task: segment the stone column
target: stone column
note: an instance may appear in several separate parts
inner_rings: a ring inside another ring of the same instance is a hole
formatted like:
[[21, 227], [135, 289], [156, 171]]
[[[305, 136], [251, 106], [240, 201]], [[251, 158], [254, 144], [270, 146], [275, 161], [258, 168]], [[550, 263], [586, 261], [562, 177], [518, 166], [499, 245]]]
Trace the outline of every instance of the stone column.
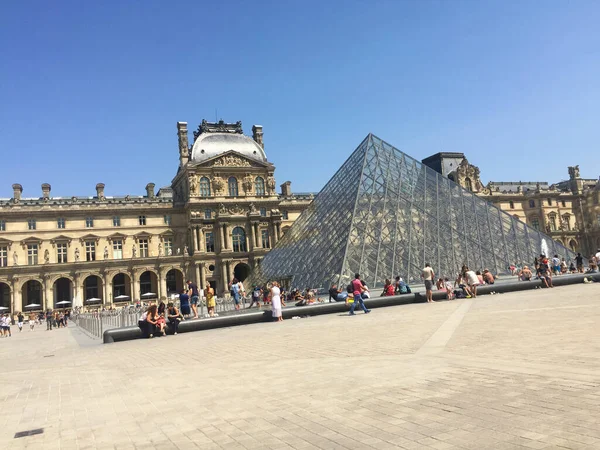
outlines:
[[158, 281], [159, 281], [158, 293], [157, 294], [159, 302], [162, 296], [167, 297], [167, 296], [166, 273], [159, 271]]
[[103, 302], [101, 302], [105, 305], [110, 305], [113, 303], [111, 298], [110, 297], [110, 293], [111, 291], [109, 285], [108, 279], [108, 275], [107, 273], [103, 273], [102, 279], [103, 283]]
[[228, 279], [227, 270], [227, 266], [226, 264], [223, 260], [221, 263], [221, 275], [222, 281], [221, 283], [223, 291], [223, 294], [227, 293], [228, 289], [228, 284], [227, 277]]
[[193, 236], [194, 253], [198, 252], [199, 250], [198, 236], [196, 227], [192, 227], [191, 230], [191, 232]]
[[256, 248], [258, 248], [262, 247], [262, 243], [260, 242], [258, 234], [258, 230], [259, 222], [253, 222], [252, 225], [252, 231], [254, 236], [254, 240], [256, 244]]
[[54, 309], [52, 288], [49, 283], [49, 276], [44, 274], [43, 278], [43, 295], [42, 306], [44, 310], [49, 308]]
[[[81, 294], [81, 290], [79, 285], [80, 281], [80, 275], [76, 273], [73, 278], [73, 285], [74, 297], [73, 301], [72, 306], [83, 306], [83, 299]], [[76, 302], [75, 300], [76, 297]]]
[[200, 252], [204, 252], [205, 250], [204, 246], [203, 245], [203, 234], [201, 229], [197, 226], [195, 230], [196, 234], [197, 241], [198, 245], [197, 251]]
[[132, 271], [130, 275], [131, 281], [131, 289], [132, 301], [136, 301], [141, 300], [140, 297], [140, 289], [138, 281], [136, 272]]
[[226, 277], [227, 285], [227, 287], [232, 279], [231, 268], [231, 261], [227, 260], [226, 263], [227, 279]]
[[222, 241], [221, 239], [222, 244], [221, 246], [222, 250], [226, 250], [227, 248], [227, 226], [224, 224], [223, 223], [221, 227], [221, 231]]
[[195, 280], [196, 284], [199, 288], [203, 288], [203, 285], [201, 277], [200, 264], [198, 263], [196, 263], [195, 268]]
[[277, 241], [279, 241], [281, 237], [281, 222], [276, 222], [275, 226], [276, 228], [276, 235]]
[[245, 228], [246, 233], [248, 240], [249, 247], [249, 251], [251, 252], [255, 249], [256, 243], [255, 238], [252, 226], [252, 224], [247, 224]]
[[11, 285], [12, 283], [11, 296], [11, 300], [12, 312], [17, 311], [23, 311], [22, 298], [22, 294], [20, 289], [18, 289], [18, 279], [13, 279]]
[[204, 288], [205, 284], [205, 263], [203, 262], [202, 261], [199, 265], [199, 277], [202, 288]]

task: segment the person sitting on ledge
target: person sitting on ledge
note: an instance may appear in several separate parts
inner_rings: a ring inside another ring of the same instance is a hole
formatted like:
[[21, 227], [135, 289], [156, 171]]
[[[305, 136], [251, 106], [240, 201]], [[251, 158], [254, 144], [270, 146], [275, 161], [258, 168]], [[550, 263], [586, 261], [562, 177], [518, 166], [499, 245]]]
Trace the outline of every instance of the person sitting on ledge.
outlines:
[[178, 335], [178, 328], [179, 324], [183, 319], [179, 311], [172, 302], [169, 302], [167, 308], [167, 316], [169, 323], [169, 327], [173, 329], [174, 335]]
[[436, 283], [436, 289], [439, 291], [445, 292], [446, 290], [445, 283], [443, 279], [444, 278], [439, 278]]
[[537, 271], [537, 275], [538, 277], [547, 288], [553, 287], [552, 282], [551, 276], [550, 275], [548, 266], [545, 264], [541, 263], [538, 268]]
[[390, 279], [386, 279], [385, 281], [384, 288], [382, 294], [382, 296], [393, 296], [395, 292], [395, 288], [393, 284], [391, 283]]
[[147, 329], [149, 333], [149, 338], [152, 338], [158, 331], [164, 336], [166, 335], [165, 328], [166, 324], [164, 320], [160, 321], [158, 320], [161, 318], [158, 314], [158, 309], [156, 304], [152, 304], [148, 309], [146, 319], [147, 324]]
[[483, 279], [485, 283], [489, 285], [493, 285], [495, 281], [495, 279], [493, 275], [488, 269], [484, 269], [483, 274]]
[[522, 270], [520, 272], [518, 276], [520, 281], [531, 281], [532, 275], [533, 275], [531, 271], [528, 266], [524, 266]]

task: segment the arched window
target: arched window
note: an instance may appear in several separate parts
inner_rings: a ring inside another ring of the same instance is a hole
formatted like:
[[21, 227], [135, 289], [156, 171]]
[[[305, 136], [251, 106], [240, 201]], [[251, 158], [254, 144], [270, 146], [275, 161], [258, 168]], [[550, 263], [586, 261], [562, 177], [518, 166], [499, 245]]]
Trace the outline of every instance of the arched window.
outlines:
[[247, 252], [246, 238], [246, 234], [244, 229], [240, 227], [235, 227], [232, 232], [233, 250], [235, 252]]
[[569, 230], [571, 229], [570, 220], [570, 215], [568, 214], [564, 214], [562, 217], [562, 223], [563, 229], [568, 231]]
[[210, 180], [206, 177], [201, 177], [199, 183], [199, 188], [200, 196], [203, 197], [211, 197]]
[[238, 182], [236, 178], [231, 176], [228, 180], [228, 184], [229, 196], [233, 197], [237, 197], [238, 195]]
[[536, 229], [539, 230], [540, 226], [540, 224], [538, 216], [532, 216], [530, 219], [531, 226]]
[[549, 226], [551, 231], [556, 231], [557, 229], [556, 215], [555, 214], [551, 214], [548, 216]]
[[514, 203], [513, 201], [509, 201], [509, 205], [510, 209], [514, 209]]
[[256, 177], [255, 182], [255, 193], [258, 197], [259, 196], [265, 195], [265, 188], [264, 179], [261, 177]]
[[473, 188], [471, 179], [467, 177], [465, 180], [465, 188], [470, 191], [472, 192], [473, 190]]
[[574, 240], [570, 240], [569, 245], [570, 249], [574, 252], [578, 251], [577, 250], [577, 242]]

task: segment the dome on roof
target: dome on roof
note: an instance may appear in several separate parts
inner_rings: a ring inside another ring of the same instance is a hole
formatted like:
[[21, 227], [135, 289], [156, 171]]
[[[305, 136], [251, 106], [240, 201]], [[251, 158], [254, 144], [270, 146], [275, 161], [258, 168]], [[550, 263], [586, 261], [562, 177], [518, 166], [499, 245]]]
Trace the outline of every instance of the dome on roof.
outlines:
[[250, 137], [239, 133], [217, 132], [203, 133], [198, 136], [193, 145], [191, 155], [191, 162], [201, 162], [232, 150], [248, 158], [263, 162], [267, 162], [266, 154], [261, 146]]

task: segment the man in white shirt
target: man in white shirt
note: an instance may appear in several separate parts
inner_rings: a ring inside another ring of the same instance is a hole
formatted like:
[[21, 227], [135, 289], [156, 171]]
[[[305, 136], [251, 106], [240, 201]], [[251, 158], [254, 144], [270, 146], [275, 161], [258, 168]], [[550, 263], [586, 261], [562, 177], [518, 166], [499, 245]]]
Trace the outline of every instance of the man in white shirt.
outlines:
[[476, 273], [472, 270], [468, 269], [468, 266], [466, 269], [466, 273], [465, 273], [467, 280], [467, 282], [471, 291], [472, 297], [475, 298], [477, 297], [477, 287], [480, 283]]
[[432, 292], [433, 282], [435, 274], [429, 263], [425, 263], [425, 267], [422, 271], [421, 277], [423, 278], [426, 290], [426, 294], [427, 302], [433, 302], [432, 297]]

